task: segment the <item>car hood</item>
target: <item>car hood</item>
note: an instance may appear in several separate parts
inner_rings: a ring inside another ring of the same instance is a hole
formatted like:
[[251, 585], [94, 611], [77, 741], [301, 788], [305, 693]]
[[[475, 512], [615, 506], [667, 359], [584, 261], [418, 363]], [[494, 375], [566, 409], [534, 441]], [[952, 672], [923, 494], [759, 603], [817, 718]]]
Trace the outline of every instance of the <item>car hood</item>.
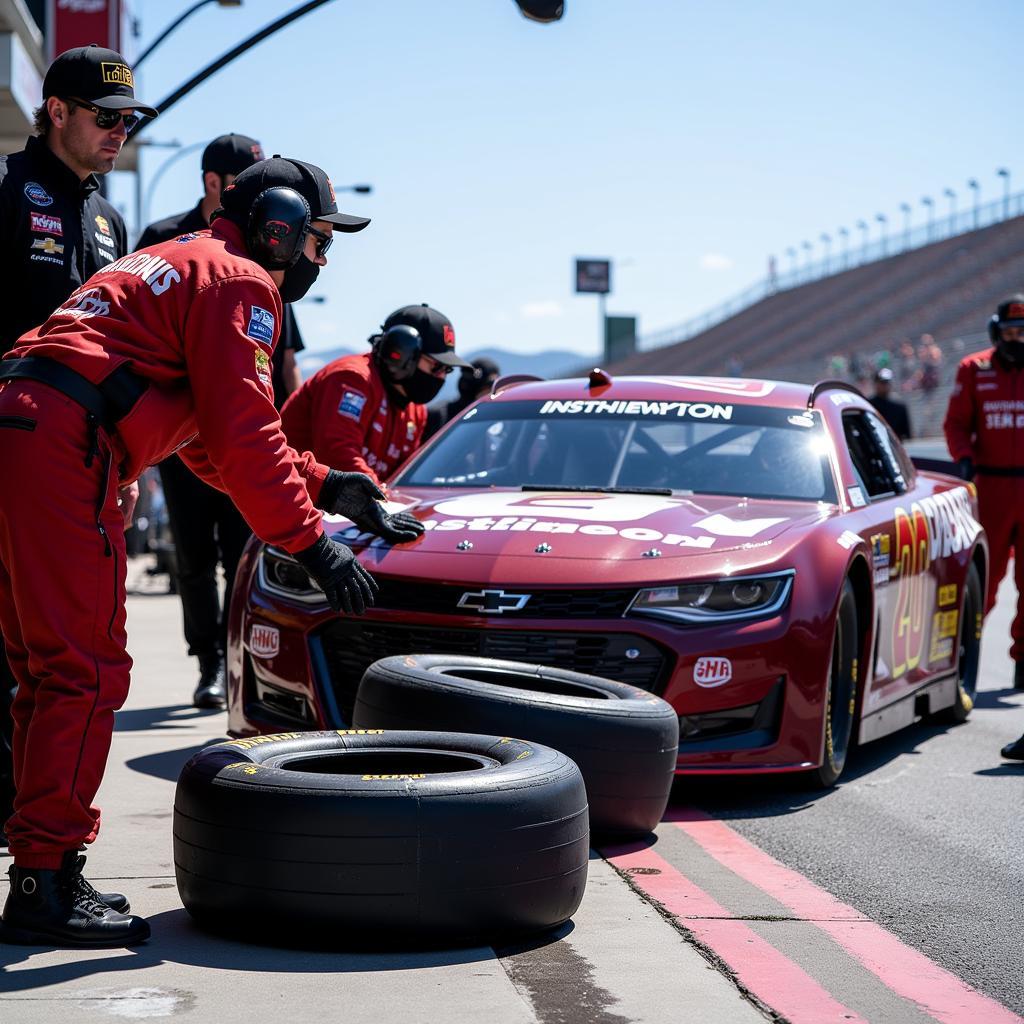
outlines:
[[[649, 574], [657, 558], [660, 576], [665, 560], [708, 556], [741, 549], [765, 548], [787, 531], [812, 525], [835, 513], [834, 505], [758, 500], [722, 496], [514, 490], [446, 490], [411, 488], [393, 493], [388, 510], [406, 509], [426, 526], [425, 534], [414, 543], [392, 547], [359, 533], [345, 518], [328, 516], [326, 525], [338, 538], [369, 555], [368, 564], [398, 575], [421, 575], [426, 572], [436, 578], [465, 578], [470, 564], [486, 560], [493, 568], [485, 575], [507, 577], [514, 563], [527, 562], [546, 577], [558, 578], [557, 564], [585, 560], [594, 563], [640, 563]], [[580, 569], [565, 567], [578, 576]]]

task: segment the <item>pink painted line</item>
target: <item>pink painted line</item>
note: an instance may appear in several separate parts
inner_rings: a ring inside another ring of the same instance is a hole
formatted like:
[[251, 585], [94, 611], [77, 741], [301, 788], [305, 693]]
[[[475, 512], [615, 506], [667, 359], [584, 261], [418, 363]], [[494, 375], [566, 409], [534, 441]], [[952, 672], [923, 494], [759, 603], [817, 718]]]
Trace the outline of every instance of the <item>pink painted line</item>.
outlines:
[[724, 823], [694, 808], [673, 808], [665, 818], [684, 832], [722, 865], [768, 894], [800, 917], [816, 925], [895, 993], [909, 1000], [943, 1024], [1022, 1024], [1023, 1018], [973, 988], [897, 938], [893, 934], [797, 872], [784, 866]]
[[678, 918], [684, 926], [728, 964], [744, 987], [792, 1024], [868, 1024], [862, 1018], [837, 1001], [799, 966], [763, 939], [744, 922], [738, 920], [712, 898], [651, 849], [631, 846], [603, 849], [602, 854], [615, 867], [629, 876], [633, 885]]

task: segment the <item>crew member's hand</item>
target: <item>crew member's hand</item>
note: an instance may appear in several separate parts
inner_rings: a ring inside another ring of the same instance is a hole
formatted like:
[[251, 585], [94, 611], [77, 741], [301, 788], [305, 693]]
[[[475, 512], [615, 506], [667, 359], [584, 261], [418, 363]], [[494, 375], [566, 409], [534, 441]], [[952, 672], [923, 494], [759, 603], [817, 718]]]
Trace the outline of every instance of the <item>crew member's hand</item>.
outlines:
[[374, 604], [378, 588], [371, 574], [360, 565], [352, 551], [345, 545], [333, 540], [323, 534], [313, 545], [293, 555], [324, 592], [332, 610], [359, 615]]
[[414, 541], [424, 533], [424, 526], [408, 512], [389, 513], [378, 503], [386, 497], [367, 474], [330, 470], [321, 490], [318, 505], [325, 511], [347, 517], [361, 530], [372, 533], [392, 544]]
[[957, 463], [957, 471], [959, 476], [966, 481], [970, 481], [974, 479], [975, 473], [975, 469], [973, 459], [968, 456], [966, 456], [959, 459]]
[[121, 510], [125, 527], [127, 528], [132, 525], [134, 515], [134, 511], [138, 500], [140, 492], [138, 481], [135, 481], [130, 484], [123, 486], [118, 489], [118, 504]]

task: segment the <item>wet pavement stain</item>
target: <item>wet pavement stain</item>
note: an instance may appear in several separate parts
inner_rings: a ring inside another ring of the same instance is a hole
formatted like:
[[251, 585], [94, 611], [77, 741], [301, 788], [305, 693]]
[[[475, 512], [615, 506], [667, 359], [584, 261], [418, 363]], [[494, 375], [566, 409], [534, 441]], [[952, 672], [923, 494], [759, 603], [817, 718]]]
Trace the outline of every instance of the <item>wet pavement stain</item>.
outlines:
[[[528, 1000], [541, 1024], [578, 1024], [582, 1021], [592, 1024], [630, 1024], [630, 1019], [610, 1011], [617, 999], [612, 993], [595, 983], [591, 965], [573, 949], [563, 936], [547, 944], [530, 943], [494, 947], [495, 953], [516, 989]], [[564, 926], [555, 935], [566, 933]]]

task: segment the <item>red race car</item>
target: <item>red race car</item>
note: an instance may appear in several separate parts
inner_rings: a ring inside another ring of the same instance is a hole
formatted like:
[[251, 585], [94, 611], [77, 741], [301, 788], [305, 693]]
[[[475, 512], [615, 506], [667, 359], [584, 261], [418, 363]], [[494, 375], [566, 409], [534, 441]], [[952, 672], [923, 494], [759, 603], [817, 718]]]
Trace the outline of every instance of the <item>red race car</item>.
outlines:
[[486, 656], [559, 666], [638, 685], [666, 698], [681, 716], [680, 773], [812, 772], [823, 786], [839, 777], [852, 741], [878, 738], [929, 714], [960, 722], [970, 713], [977, 677], [987, 553], [972, 486], [942, 473], [919, 471], [883, 420], [858, 392], [836, 381], [811, 386], [767, 381], [671, 377], [611, 377], [597, 370], [588, 378], [546, 382], [506, 379], [415, 454], [390, 480], [391, 508], [408, 508], [427, 528], [422, 539], [392, 548], [332, 516], [327, 527], [355, 550], [381, 586], [377, 606], [360, 619], [334, 614], [294, 559], [252, 541], [237, 574], [229, 631], [229, 732], [235, 734], [346, 727], [362, 672], [379, 657], [414, 652]]

